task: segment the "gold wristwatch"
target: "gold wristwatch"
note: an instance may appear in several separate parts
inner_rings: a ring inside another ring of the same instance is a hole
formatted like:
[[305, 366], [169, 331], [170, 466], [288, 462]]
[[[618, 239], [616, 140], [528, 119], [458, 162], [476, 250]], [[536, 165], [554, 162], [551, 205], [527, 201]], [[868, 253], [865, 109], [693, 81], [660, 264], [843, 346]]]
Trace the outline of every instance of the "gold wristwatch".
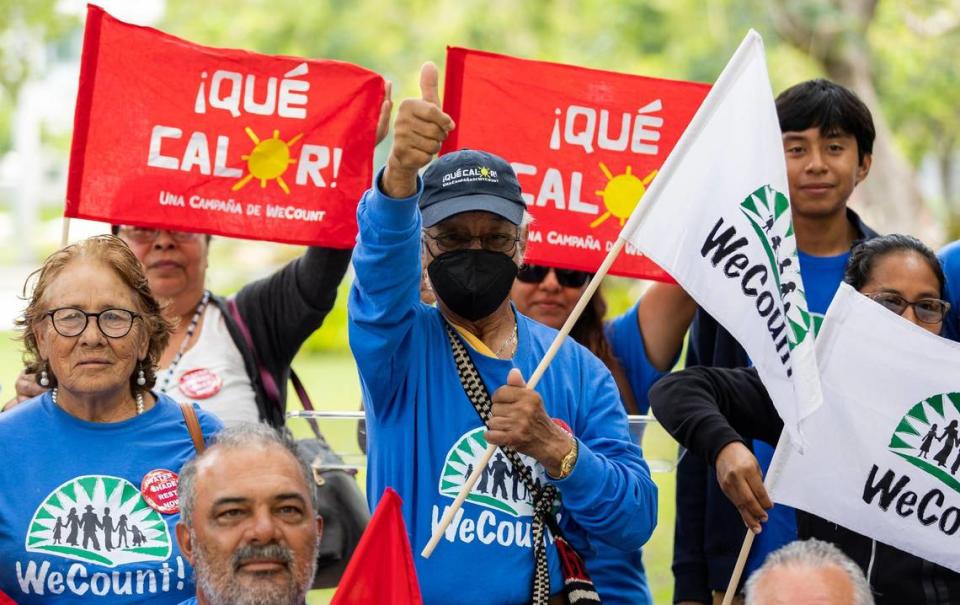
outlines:
[[578, 442], [576, 438], [571, 436], [573, 441], [573, 445], [571, 449], [564, 457], [561, 462], [561, 471], [557, 479], [563, 479], [570, 475], [576, 463], [578, 455]]

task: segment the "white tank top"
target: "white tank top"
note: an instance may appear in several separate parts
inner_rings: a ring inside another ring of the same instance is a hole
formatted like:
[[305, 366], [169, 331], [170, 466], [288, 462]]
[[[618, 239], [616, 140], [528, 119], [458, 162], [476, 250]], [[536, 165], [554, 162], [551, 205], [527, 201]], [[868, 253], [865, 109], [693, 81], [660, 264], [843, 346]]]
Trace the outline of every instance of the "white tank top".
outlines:
[[[201, 332], [196, 342], [183, 356], [175, 369], [175, 373], [167, 385], [165, 393], [178, 402], [195, 402], [203, 409], [216, 415], [228, 427], [243, 422], [259, 422], [259, 416], [254, 389], [246, 372], [242, 355], [230, 335], [221, 311], [211, 302], [205, 309]], [[158, 370], [158, 385], [163, 384], [168, 368]]]

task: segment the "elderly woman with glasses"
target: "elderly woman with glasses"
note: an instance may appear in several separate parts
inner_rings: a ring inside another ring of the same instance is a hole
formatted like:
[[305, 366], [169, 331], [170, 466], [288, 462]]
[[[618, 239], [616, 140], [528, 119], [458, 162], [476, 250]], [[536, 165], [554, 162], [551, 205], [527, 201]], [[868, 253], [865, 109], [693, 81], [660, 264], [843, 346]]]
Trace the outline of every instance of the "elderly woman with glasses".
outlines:
[[0, 587], [19, 605], [87, 602], [94, 597], [110, 603], [178, 603], [193, 593], [193, 574], [176, 546], [173, 529], [178, 519], [177, 472], [203, 442], [222, 428], [219, 420], [195, 406], [183, 407], [154, 389], [156, 365], [169, 339], [170, 324], [162, 317], [139, 262], [127, 246], [115, 236], [98, 236], [67, 247], [51, 255], [35, 274], [36, 282], [23, 317], [19, 320], [28, 367], [49, 390], [0, 416], [0, 440], [4, 465], [0, 469]]
[[[667, 377], [657, 383], [650, 392], [651, 404], [660, 422], [682, 445], [714, 464], [720, 487], [738, 509], [746, 525], [758, 533], [772, 503], [763, 485], [763, 478], [756, 459], [743, 439], [761, 439], [771, 444], [777, 444], [783, 424], [755, 369], [739, 368], [692, 367]], [[931, 249], [912, 236], [893, 234], [867, 240], [852, 249], [843, 280], [890, 311], [935, 334], [940, 334], [949, 305], [943, 298], [945, 280], [941, 265]], [[911, 603], [946, 604], [955, 602], [960, 592], [960, 574], [868, 538], [797, 509], [797, 525], [801, 539], [816, 538], [835, 544], [865, 571], [879, 605]]]
[[[229, 425], [247, 421], [262, 421], [276, 427], [283, 426], [286, 390], [291, 363], [303, 342], [319, 327], [334, 304], [338, 286], [348, 266], [351, 251], [313, 247], [274, 274], [245, 286], [230, 299], [212, 294], [205, 286], [211, 237], [204, 234], [129, 226], [114, 226], [114, 233], [128, 245], [141, 263], [154, 296], [163, 303], [162, 315], [173, 325], [170, 337], [157, 359], [159, 368], [156, 389], [178, 401], [195, 401]], [[26, 372], [17, 381], [18, 397], [7, 404], [8, 408], [43, 391], [42, 377]], [[267, 369], [267, 376], [261, 375], [260, 367]]]

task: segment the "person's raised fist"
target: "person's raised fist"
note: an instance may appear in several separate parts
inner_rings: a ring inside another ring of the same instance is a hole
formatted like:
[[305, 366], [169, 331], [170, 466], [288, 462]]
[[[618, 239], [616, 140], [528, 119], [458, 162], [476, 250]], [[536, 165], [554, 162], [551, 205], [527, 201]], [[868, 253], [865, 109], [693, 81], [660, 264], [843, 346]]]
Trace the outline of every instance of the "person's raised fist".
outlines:
[[439, 78], [437, 67], [430, 61], [421, 67], [420, 79], [421, 99], [406, 99], [400, 103], [394, 126], [394, 140], [381, 182], [382, 191], [389, 197], [404, 198], [411, 196], [417, 191], [417, 172], [430, 162], [454, 127], [454, 122], [441, 108], [439, 93]]

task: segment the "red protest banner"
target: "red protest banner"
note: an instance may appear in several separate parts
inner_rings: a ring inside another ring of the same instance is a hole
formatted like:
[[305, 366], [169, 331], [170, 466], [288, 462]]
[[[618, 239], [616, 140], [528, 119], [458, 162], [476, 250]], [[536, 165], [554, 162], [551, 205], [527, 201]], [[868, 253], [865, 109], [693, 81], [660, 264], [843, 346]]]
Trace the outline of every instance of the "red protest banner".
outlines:
[[149, 28], [122, 23], [92, 4], [88, 9], [70, 165], [65, 215], [123, 224], [211, 233], [236, 237], [345, 248], [352, 247], [356, 234], [355, 205], [371, 181], [377, 121], [384, 93], [384, 80], [374, 72], [344, 62], [262, 55], [240, 50], [216, 49], [197, 45]]
[[[709, 90], [708, 84], [658, 79], [546, 62], [527, 60], [450, 46], [447, 52], [444, 109], [458, 125], [445, 142], [443, 153], [465, 147], [481, 149], [501, 155], [514, 165], [532, 216], [526, 262], [594, 272], [598, 268], [621, 229]], [[611, 274], [670, 281], [669, 276], [629, 244], [613, 265]]]

